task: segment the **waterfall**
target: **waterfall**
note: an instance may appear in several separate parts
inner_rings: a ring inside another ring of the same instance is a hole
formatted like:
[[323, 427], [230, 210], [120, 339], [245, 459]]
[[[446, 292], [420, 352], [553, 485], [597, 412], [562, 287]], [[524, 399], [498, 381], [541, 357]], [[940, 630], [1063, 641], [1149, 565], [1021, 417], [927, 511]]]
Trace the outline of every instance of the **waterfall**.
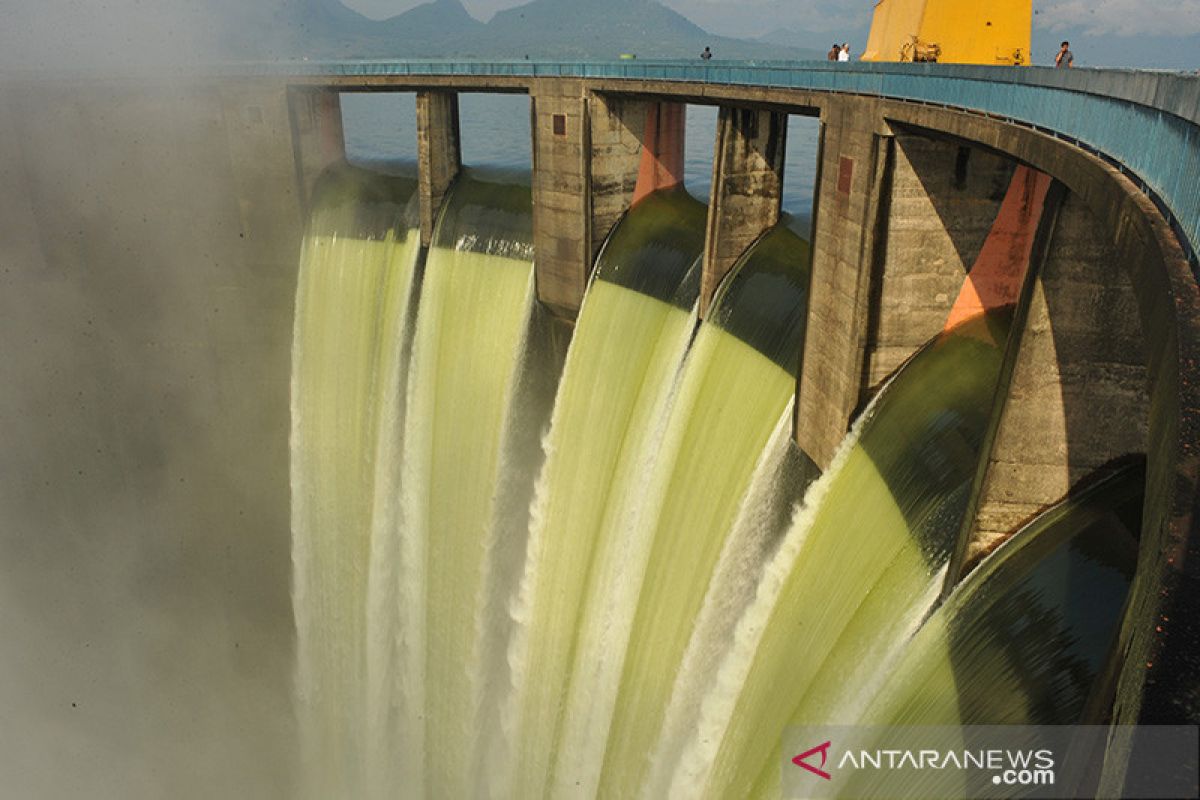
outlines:
[[441, 215], [427, 259], [414, 337], [403, 453], [401, 579], [404, 594], [400, 635], [405, 643], [403, 665], [412, 694], [410, 726], [424, 729], [423, 742], [415, 737], [414, 769], [401, 779], [406, 790], [457, 798], [470, 795], [484, 680], [475, 667], [483, 658], [491, 557], [499, 544], [492, 539], [504, 446], [516, 397], [534, 300], [529, 186], [464, 175], [456, 184]]
[[368, 780], [366, 719], [385, 703], [368, 677], [381, 668], [395, 681], [395, 664], [381, 660], [368, 625], [368, 572], [387, 563], [373, 557], [379, 535], [395, 525], [396, 444], [401, 428], [408, 310], [420, 248], [416, 227], [415, 182], [349, 170], [326, 177], [315, 193], [315, 210], [303, 246], [297, 292], [293, 358], [291, 455], [292, 461], [293, 596], [297, 635], [296, 687], [307, 786], [314, 797], [344, 791], [363, 794]]
[[[636, 508], [645, 489], [645, 475], [674, 393], [676, 376], [692, 335], [697, 284], [694, 268], [703, 244], [704, 208], [681, 191], [653, 193], [627, 214], [605, 247], [583, 307], [568, 357], [547, 442], [547, 459], [540, 483], [524, 581], [517, 602], [518, 635], [512, 647], [513, 685], [509, 725], [515, 736], [511, 796], [540, 796], [554, 766], [563, 708], [580, 631], [579, 616], [594, 584], [594, 564], [615, 556], [630, 508]], [[609, 582], [601, 587], [620, 591]]]
[[[1044, 515], [990, 556], [941, 602], [946, 565], [956, 545], [996, 404], [1013, 318], [1011, 306], [971, 318], [934, 338], [893, 375], [857, 420], [823, 475], [791, 439], [794, 398], [806, 338], [809, 246], [784, 224], [767, 233], [739, 260], [701, 323], [695, 313], [706, 209], [680, 189], [657, 191], [637, 202], [605, 242], [575, 326], [551, 320], [536, 302], [530, 190], [522, 180], [470, 172], [455, 181], [425, 253], [418, 242], [411, 181], [343, 167], [321, 179], [303, 249], [296, 306], [292, 395], [293, 595], [297, 633], [296, 700], [304, 748], [304, 785], [311, 796], [544, 797], [771, 796], [779, 791], [781, 734], [789, 725], [864, 722], [1066, 722], [1087, 717], [1103, 677], [1127, 583], [1142, 475], [1130, 469]], [[987, 700], [1001, 686], [1004, 703]]]

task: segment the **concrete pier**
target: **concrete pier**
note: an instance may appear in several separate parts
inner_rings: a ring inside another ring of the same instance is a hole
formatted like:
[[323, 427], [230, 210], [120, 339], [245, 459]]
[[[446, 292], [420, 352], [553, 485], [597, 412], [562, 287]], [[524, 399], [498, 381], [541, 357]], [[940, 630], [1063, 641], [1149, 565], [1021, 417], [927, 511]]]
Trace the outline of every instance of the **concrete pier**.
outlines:
[[418, 182], [420, 198], [420, 225], [422, 245], [428, 247], [431, 243], [433, 229], [444, 198], [462, 167], [458, 102], [457, 93], [444, 91], [422, 91], [417, 93], [416, 106], [418, 137]]
[[557, 315], [573, 319], [582, 300], [591, 260], [589, 124], [587, 99], [580, 81], [565, 79], [543, 82], [531, 95], [532, 103], [534, 236], [536, 257], [537, 298]]
[[870, 100], [859, 103], [833, 103], [823, 113], [814, 218], [813, 261], [805, 351], [796, 404], [795, 438], [801, 449], [822, 469], [827, 467], [848, 428], [854, 411], [864, 399], [862, 375], [868, 332], [868, 311], [879, 230], [886, 222], [884, 202], [892, 134], [877, 107]]
[[592, 244], [590, 253], [594, 257], [604, 239], [631, 205], [637, 185], [648, 117], [661, 105], [650, 101], [616, 95], [595, 94], [589, 101], [591, 175], [590, 179]]
[[559, 80], [542, 83], [532, 97], [534, 227], [538, 299], [560, 318], [571, 320], [577, 315], [596, 256], [607, 234], [639, 196], [682, 182], [684, 113], [683, 105], [586, 92], [579, 81]]
[[704, 317], [720, 282], [754, 241], [778, 222], [782, 203], [783, 173], [787, 133], [787, 114], [722, 105], [719, 115], [700, 294], [700, 316]]

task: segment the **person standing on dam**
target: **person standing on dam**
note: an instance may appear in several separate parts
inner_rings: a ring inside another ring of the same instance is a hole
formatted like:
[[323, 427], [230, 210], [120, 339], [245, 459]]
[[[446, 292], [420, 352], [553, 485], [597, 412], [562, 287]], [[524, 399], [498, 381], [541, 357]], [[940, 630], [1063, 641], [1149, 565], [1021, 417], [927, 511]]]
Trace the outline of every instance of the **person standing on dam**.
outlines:
[[709, 46], [706, 46], [699, 57], [703, 60], [708, 61], [712, 59], [713, 55]]
[[1073, 68], [1073, 55], [1069, 48], [1069, 41], [1063, 41], [1060, 47], [1060, 51], [1055, 55], [1055, 68]]
[[838, 61], [841, 53], [841, 47], [835, 42], [831, 47], [831, 49], [827, 55], [827, 60], [832, 61]]
[[850, 48], [848, 43], [843, 43], [837, 57], [838, 62], [850, 62]]

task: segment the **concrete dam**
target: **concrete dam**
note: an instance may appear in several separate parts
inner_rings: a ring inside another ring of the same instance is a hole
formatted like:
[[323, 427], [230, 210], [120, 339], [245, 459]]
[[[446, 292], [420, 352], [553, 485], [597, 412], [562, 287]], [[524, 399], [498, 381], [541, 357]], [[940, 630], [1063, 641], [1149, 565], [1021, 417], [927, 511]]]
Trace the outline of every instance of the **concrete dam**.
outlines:
[[[361, 62], [228, 66], [185, 75], [6, 77], [0, 87], [1, 257], [3, 536], [5, 760], [27, 794], [427, 797], [772, 797], [789, 794], [787, 730], [818, 725], [1195, 725], [1200, 718], [1196, 505], [1200, 353], [1200, 78], [1162, 73], [905, 64], [525, 63]], [[529, 96], [532, 170], [522, 175], [463, 164], [459, 95], [482, 92]], [[381, 171], [347, 163], [341, 106], [344, 93], [408, 93], [417, 125], [416, 164]], [[811, 226], [781, 211], [789, 116], [820, 120]], [[1110, 733], [1076, 781], [1082, 794], [1116, 794], [1135, 785], [1146, 743]], [[708, 203], [683, 188], [686, 105], [718, 108]]]

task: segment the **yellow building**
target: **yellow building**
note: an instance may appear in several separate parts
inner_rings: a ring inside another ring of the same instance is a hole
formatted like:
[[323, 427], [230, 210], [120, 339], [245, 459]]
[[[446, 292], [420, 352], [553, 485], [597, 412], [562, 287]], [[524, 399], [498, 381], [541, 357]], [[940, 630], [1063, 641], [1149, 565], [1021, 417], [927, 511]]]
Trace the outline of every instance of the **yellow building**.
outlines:
[[866, 49], [862, 56], [863, 61], [936, 61], [942, 63], [1011, 65], [1029, 65], [1032, 9], [1032, 0], [878, 0]]

